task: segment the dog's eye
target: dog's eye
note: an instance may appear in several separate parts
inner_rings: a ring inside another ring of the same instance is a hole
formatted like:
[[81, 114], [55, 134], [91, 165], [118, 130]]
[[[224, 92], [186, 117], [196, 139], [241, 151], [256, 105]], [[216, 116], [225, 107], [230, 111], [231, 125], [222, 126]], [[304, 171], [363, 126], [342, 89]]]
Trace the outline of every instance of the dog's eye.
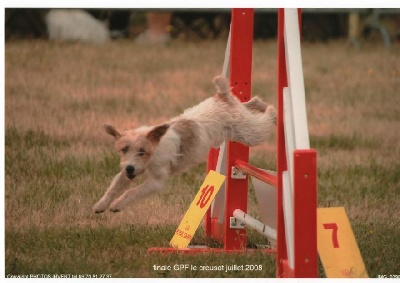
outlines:
[[146, 152], [144, 148], [140, 148], [138, 154], [139, 156], [143, 156]]
[[126, 154], [129, 150], [129, 146], [125, 146], [127, 147], [125, 147], [120, 151], [124, 154]]

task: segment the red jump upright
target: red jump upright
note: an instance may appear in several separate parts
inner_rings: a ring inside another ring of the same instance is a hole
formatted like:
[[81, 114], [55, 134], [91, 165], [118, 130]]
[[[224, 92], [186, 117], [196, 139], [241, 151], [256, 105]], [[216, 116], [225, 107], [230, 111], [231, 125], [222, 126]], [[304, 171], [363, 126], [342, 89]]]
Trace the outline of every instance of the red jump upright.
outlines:
[[[276, 244], [277, 260], [276, 277], [317, 277], [317, 268], [318, 264], [317, 253], [316, 223], [317, 203], [317, 170], [316, 151], [309, 148], [309, 142], [303, 143], [300, 147], [287, 136], [289, 131], [300, 132], [301, 140], [308, 140], [308, 130], [305, 111], [304, 88], [302, 92], [298, 92], [295, 86], [299, 81], [292, 82], [292, 78], [297, 75], [302, 80], [301, 56], [295, 56], [295, 67], [289, 65], [293, 58], [292, 53], [288, 55], [291, 60], [287, 59], [285, 53], [289, 52], [285, 36], [291, 37], [292, 46], [297, 46], [293, 50], [300, 52], [297, 26], [296, 19], [301, 23], [301, 10], [295, 11], [290, 8], [291, 32], [295, 26], [297, 32], [291, 35], [285, 34], [285, 9], [278, 9], [278, 54], [277, 125], [277, 172], [276, 176], [249, 164], [249, 148], [237, 142], [226, 141], [226, 171], [224, 204], [218, 203], [219, 208], [224, 211], [223, 221], [212, 216], [209, 208], [204, 220], [206, 236], [222, 243], [224, 248], [186, 248], [181, 250], [170, 248], [155, 250], [160, 251], [175, 251], [187, 253], [210, 252], [223, 252], [230, 253], [247, 251], [246, 230], [231, 223], [235, 209], [247, 214], [248, 187], [249, 175], [254, 177], [276, 188], [277, 211]], [[229, 54], [229, 76], [233, 94], [242, 102], [248, 102], [251, 98], [253, 30], [254, 9], [232, 9]], [[219, 156], [219, 149], [210, 149], [207, 166], [207, 171], [216, 169], [218, 158], [221, 163], [224, 159]], [[288, 111], [298, 112], [302, 114], [294, 117], [302, 116], [300, 123], [292, 125], [285, 118]], [[296, 105], [286, 106], [292, 95], [297, 94], [295, 102], [300, 96], [300, 106]], [[291, 75], [288, 81], [288, 74], [289, 70], [295, 70]], [[295, 107], [295, 111], [289, 107]]]
[[[238, 97], [241, 102], [248, 102], [251, 98], [252, 65], [253, 30], [254, 16], [254, 9], [232, 9], [231, 35], [230, 46], [230, 84], [234, 95]], [[224, 223], [220, 224], [217, 219], [212, 219], [209, 211], [205, 220], [206, 230], [206, 234], [217, 240], [222, 240], [224, 245], [224, 250], [242, 250], [246, 248], [246, 231], [243, 229], [232, 229], [229, 224], [234, 210], [239, 209], [247, 212], [248, 179], [233, 179], [229, 177], [226, 180], [224, 216]], [[231, 176], [236, 160], [241, 160], [247, 163], [249, 160], [249, 148], [239, 143], [233, 142], [227, 142], [227, 176]], [[208, 169], [215, 168], [217, 159], [218, 151], [211, 149], [209, 155]]]
[[[254, 9], [233, 9], [232, 16], [232, 24], [235, 28], [231, 31], [231, 46], [230, 69], [230, 81], [233, 93], [239, 98], [241, 102], [246, 102], [250, 100], [251, 96], [252, 68], [253, 24]], [[249, 148], [239, 143], [229, 141], [227, 144], [227, 172], [225, 196], [225, 223], [229, 223], [235, 209], [247, 210], [248, 179], [232, 179], [232, 169], [235, 165], [237, 159], [247, 162], [249, 161]], [[241, 250], [246, 249], [246, 229], [232, 229], [229, 225], [225, 225], [224, 238], [224, 250]]]
[[[278, 178], [277, 195], [277, 277], [286, 277], [307, 278], [317, 277], [317, 268], [318, 264], [317, 245], [317, 170], [316, 151], [312, 149], [295, 150], [291, 153], [286, 151], [286, 141], [284, 125], [284, 89], [288, 87], [288, 74], [286, 57], [285, 34], [285, 16], [284, 9], [279, 9], [278, 14], [278, 60], [277, 64], [278, 72], [277, 107], [277, 174]], [[294, 266], [290, 267], [289, 263], [287, 235], [285, 229], [283, 186], [283, 172], [288, 171], [288, 154], [293, 154], [293, 189], [294, 193], [293, 204], [293, 210]], [[299, 28], [301, 26], [301, 10], [298, 9]]]

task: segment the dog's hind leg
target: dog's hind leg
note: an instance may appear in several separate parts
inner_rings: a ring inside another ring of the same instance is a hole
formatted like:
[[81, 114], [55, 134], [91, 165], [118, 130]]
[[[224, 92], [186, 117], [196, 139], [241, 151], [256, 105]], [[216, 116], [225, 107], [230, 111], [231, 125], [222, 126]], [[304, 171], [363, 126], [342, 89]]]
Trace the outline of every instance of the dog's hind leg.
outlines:
[[234, 98], [231, 94], [231, 89], [229, 83], [229, 82], [226, 78], [221, 75], [215, 77], [213, 81], [215, 86], [216, 86], [217, 91], [217, 95], [216, 93], [215, 98], [221, 101], [226, 102], [232, 104], [235, 102]]
[[217, 89], [217, 92], [223, 94], [228, 94], [230, 93], [230, 89], [229, 82], [224, 76], [221, 75], [214, 77], [213, 81]]
[[232, 140], [240, 142], [248, 146], [255, 146], [260, 145], [266, 142], [276, 123], [276, 115], [274, 107], [271, 105], [269, 105], [264, 113], [258, 112], [252, 112], [247, 114], [245, 119], [241, 119], [236, 121], [234, 128], [234, 134]]
[[118, 212], [125, 208], [129, 204], [139, 199], [146, 197], [163, 189], [164, 185], [164, 182], [153, 179], [148, 179], [142, 184], [138, 186], [128, 190], [111, 204], [110, 211], [114, 212]]
[[93, 209], [95, 213], [101, 213], [105, 211], [109, 206], [110, 204], [114, 199], [122, 194], [123, 190], [127, 188], [131, 182], [125, 175], [126, 174], [118, 173], [114, 178], [111, 183], [110, 186], [107, 190], [103, 197], [94, 205]]
[[243, 107], [244, 105], [248, 110], [253, 111], [265, 112], [268, 106], [267, 104], [262, 101], [262, 100], [257, 97], [253, 97], [250, 101], [243, 103]]

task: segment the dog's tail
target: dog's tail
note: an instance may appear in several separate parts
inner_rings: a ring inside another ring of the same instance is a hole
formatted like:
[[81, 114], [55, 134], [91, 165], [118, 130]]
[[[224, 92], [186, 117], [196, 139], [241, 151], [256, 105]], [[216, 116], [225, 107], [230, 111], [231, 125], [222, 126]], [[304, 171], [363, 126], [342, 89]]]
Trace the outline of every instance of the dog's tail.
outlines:
[[230, 89], [229, 82], [224, 76], [220, 75], [218, 76], [216, 76], [213, 81], [217, 89], [218, 94], [228, 94], [230, 93]]

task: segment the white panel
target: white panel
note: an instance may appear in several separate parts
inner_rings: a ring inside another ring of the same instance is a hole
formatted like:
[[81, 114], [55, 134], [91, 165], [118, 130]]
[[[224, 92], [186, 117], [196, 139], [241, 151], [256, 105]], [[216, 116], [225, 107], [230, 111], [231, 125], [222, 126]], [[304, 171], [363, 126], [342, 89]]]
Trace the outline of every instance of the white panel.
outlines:
[[284, 30], [285, 46], [286, 64], [288, 79], [288, 85], [291, 91], [291, 98], [293, 117], [295, 117], [294, 123], [295, 139], [295, 149], [310, 149], [309, 140], [307, 118], [306, 112], [305, 93], [303, 72], [300, 42], [300, 35], [298, 21], [298, 14], [297, 9], [284, 9], [285, 16]]
[[[257, 201], [257, 205], [262, 221], [267, 225], [276, 230], [276, 210], [277, 202], [276, 204], [277, 193], [277, 189], [273, 186], [266, 183], [252, 176], [251, 178], [256, 197]], [[266, 170], [262, 170], [267, 172], [272, 175], [276, 176], [276, 172]]]
[[282, 176], [283, 182], [283, 206], [284, 214], [285, 230], [287, 247], [288, 257], [289, 264], [290, 268], [294, 268], [294, 228], [293, 224], [294, 222], [293, 215], [294, 217], [293, 210], [293, 196], [291, 192], [291, 180], [288, 171], [284, 171]]
[[230, 74], [230, 49], [231, 33], [231, 29], [228, 36], [228, 37], [225, 54], [224, 62], [222, 71], [222, 75], [226, 77], [224, 78], [229, 78]]
[[[283, 94], [284, 94], [283, 98], [284, 120], [284, 131], [285, 137], [286, 155], [288, 171], [290, 176], [290, 180], [293, 181], [293, 153], [295, 149], [294, 126], [293, 108], [291, 102], [291, 92], [289, 88], [284, 88]], [[292, 195], [293, 193], [293, 189], [294, 188], [290, 187]]]

